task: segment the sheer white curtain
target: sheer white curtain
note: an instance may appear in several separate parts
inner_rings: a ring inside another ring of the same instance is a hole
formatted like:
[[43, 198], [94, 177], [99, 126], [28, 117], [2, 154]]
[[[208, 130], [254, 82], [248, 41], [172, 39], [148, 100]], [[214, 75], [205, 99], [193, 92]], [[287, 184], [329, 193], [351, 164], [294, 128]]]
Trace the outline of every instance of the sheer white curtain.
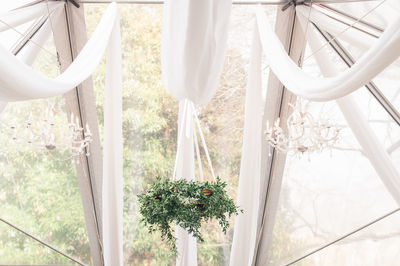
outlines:
[[197, 104], [207, 104], [211, 99], [216, 89], [223, 66], [225, 55], [231, 6], [231, 1], [227, 0], [214, 1], [212, 0], [204, 0], [200, 1], [192, 0], [167, 0], [164, 4], [164, 8], [162, 32], [162, 52], [161, 56], [162, 64], [162, 75], [163, 83], [167, 91], [173, 95], [177, 100], [187, 99]]
[[91, 75], [96, 68], [105, 52], [109, 41], [114, 42], [119, 40], [109, 39], [113, 30], [117, 16], [117, 8], [115, 4], [111, 4], [103, 16], [91, 38], [74, 61], [67, 70], [54, 79], [48, 78], [37, 72], [19, 60], [4, 48], [0, 46], [0, 57], [2, 58], [0, 66], [0, 99], [6, 101], [16, 101], [36, 99], [50, 97], [63, 94], [75, 87]]
[[[37, 57], [41, 51], [41, 46], [42, 48], [50, 36], [51, 30], [50, 20], [47, 20], [44, 24], [40, 29], [32, 38], [18, 53], [17, 58], [26, 64], [26, 65], [31, 66], [35, 61]], [[57, 7], [52, 14], [52, 20], [56, 23], [60, 16], [61, 7], [64, 5], [58, 3]], [[0, 115], [7, 105], [7, 102], [3, 101], [0, 101]], [[19, 26], [16, 23], [15, 26]], [[2, 30], [6, 30], [3, 27]], [[13, 30], [10, 27], [9, 30]]]
[[[261, 95], [260, 77], [261, 73], [261, 52], [265, 53], [271, 69], [285, 87], [297, 95], [316, 101], [326, 101], [340, 98], [361, 87], [378, 74], [400, 56], [400, 17], [389, 26], [381, 37], [374, 42], [366, 40], [371, 47], [352, 68], [342, 73], [327, 70], [328, 66], [322, 67], [325, 78], [315, 78], [310, 76], [298, 67], [290, 58], [277, 37], [271, 29], [265, 14], [260, 6], [256, 14], [257, 18], [256, 31], [260, 34], [253, 39], [252, 57], [247, 88], [245, 122], [239, 190], [239, 203], [247, 212], [242, 216], [236, 218], [230, 265], [251, 265], [251, 260], [254, 250], [254, 216], [258, 216], [256, 211], [258, 200], [251, 200], [260, 192], [258, 187], [260, 177], [258, 171], [254, 169], [258, 162], [261, 145], [257, 145], [261, 133], [259, 131], [262, 121], [259, 117], [262, 106], [260, 103]], [[357, 109], [352, 113], [352, 103], [350, 98], [341, 98], [338, 102], [361, 145], [370, 153], [371, 161], [378, 173], [383, 176], [383, 180], [396, 200], [399, 196], [399, 181], [397, 172], [384, 150], [380, 147], [374, 156], [373, 151], [379, 146], [379, 142], [365, 123]], [[332, 24], [325, 24], [325, 17], [320, 21], [314, 11], [310, 14], [316, 24], [329, 28]], [[304, 7], [298, 7], [300, 16], [309, 16], [309, 9]], [[314, 53], [323, 45], [314, 43], [313, 42]], [[348, 38], [351, 42], [352, 38], [349, 33]], [[359, 45], [365, 45], [362, 41]], [[338, 29], [334, 29], [336, 34]]]
[[235, 225], [230, 260], [230, 266], [238, 266], [251, 265], [256, 242], [257, 226], [258, 217], [261, 180], [261, 157], [262, 138], [263, 134], [262, 129], [262, 111], [265, 103], [262, 91], [261, 64], [262, 53], [258, 30], [255, 26], [252, 47], [252, 52], [246, 91], [245, 114], [242, 153], [240, 169], [238, 193], [238, 205], [244, 210], [244, 214], [238, 215], [235, 219]]
[[[375, 134], [362, 113], [357, 103], [353, 98], [351, 94], [347, 96], [337, 99], [337, 103], [354, 135], [371, 163], [384, 184], [396, 202], [400, 205], [400, 175], [386, 150], [384, 145]], [[322, 74], [327, 77], [338, 75], [339, 71], [333, 62], [326, 62], [329, 56], [324, 49], [316, 52], [322, 44], [318, 39], [314, 30], [310, 29], [307, 36], [312, 50], [315, 54], [314, 56]], [[305, 25], [304, 20], [302, 25]]]
[[260, 6], [257, 11], [257, 22], [264, 53], [266, 54], [271, 69], [287, 89], [295, 94], [314, 101], [324, 101], [333, 100], [344, 96], [356, 90], [364, 85], [397, 59], [400, 55], [400, 17], [389, 26], [382, 35], [360, 59], [350, 68], [334, 77], [318, 78], [312, 77], [303, 71], [290, 59], [279, 40], [271, 29], [265, 14]]
[[[165, 88], [170, 93], [179, 101], [179, 116], [178, 129], [189, 129], [180, 138], [178, 135], [178, 149], [176, 177], [194, 180], [194, 158], [193, 119], [192, 109], [193, 103], [205, 105], [210, 101], [216, 90], [224, 62], [231, 6], [231, 0], [221, 0], [217, 1], [211, 0], [165, 0], [164, 7], [162, 34], [162, 77]], [[197, 265], [197, 255], [196, 240], [185, 231], [178, 227], [176, 231], [178, 254], [176, 265]]]
[[[72, 89], [89, 77], [96, 68], [104, 54], [107, 50], [106, 88], [104, 104], [105, 111], [104, 116], [104, 128], [103, 171], [103, 222], [104, 256], [106, 265], [123, 265], [122, 248], [122, 219], [123, 203], [122, 199], [123, 193], [122, 164], [122, 87], [120, 34], [118, 12], [116, 4], [112, 2], [107, 9], [92, 36], [80, 53], [67, 70], [54, 79], [48, 78], [35, 71], [1, 46], [0, 48], [0, 100], [5, 102], [29, 100], [50, 97], [63, 94]], [[45, 15], [49, 11], [46, 6]], [[41, 2], [40, 8], [44, 7]], [[44, 15], [40, 12], [35, 14]]]

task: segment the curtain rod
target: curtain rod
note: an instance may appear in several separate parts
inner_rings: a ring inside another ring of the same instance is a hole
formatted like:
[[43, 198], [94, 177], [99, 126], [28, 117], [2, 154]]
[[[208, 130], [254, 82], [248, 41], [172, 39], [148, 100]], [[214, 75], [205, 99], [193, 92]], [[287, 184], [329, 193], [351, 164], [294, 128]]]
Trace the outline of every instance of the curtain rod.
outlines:
[[[122, 4], [162, 4], [165, 2], [162, 0], [114, 0], [116, 1], [110, 0], [81, 0], [76, 2], [80, 3], [95, 4], [95, 3], [99, 4], [108, 3], [114, 2]], [[264, 5], [285, 5], [291, 2], [288, 0], [263, 0], [255, 1], [251, 0], [247, 1], [233, 0], [231, 4], [238, 5], [255, 5], [259, 4]], [[318, 3], [322, 4], [339, 3], [360, 2], [378, 1], [376, 0], [305, 0], [304, 3]]]

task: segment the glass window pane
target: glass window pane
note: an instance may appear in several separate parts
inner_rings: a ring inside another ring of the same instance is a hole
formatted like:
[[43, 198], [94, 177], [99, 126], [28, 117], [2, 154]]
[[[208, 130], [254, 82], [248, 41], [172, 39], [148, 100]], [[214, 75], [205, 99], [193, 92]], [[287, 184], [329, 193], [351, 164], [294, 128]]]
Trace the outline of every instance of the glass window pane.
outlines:
[[[161, 265], [174, 264], [175, 259], [157, 234], [151, 236], [139, 221], [137, 195], [158, 176], [171, 178], [176, 152], [178, 102], [167, 93], [161, 84], [160, 52], [162, 5], [121, 4], [119, 8], [121, 24], [123, 55], [123, 117], [124, 151], [124, 259], [125, 265]], [[201, 121], [207, 144], [216, 174], [229, 184], [227, 189], [230, 196], [236, 201], [241, 149], [246, 81], [254, 23], [254, 6], [233, 6], [229, 35], [227, 56], [218, 91], [212, 101], [204, 108], [199, 108]], [[233, 231], [234, 218], [232, 217], [230, 230], [224, 235], [216, 221], [204, 224], [202, 231], [206, 241], [198, 244], [198, 265], [228, 265]], [[95, 83], [96, 98], [99, 116], [101, 120], [103, 110], [104, 84], [104, 62], [93, 76]], [[90, 35], [105, 9], [106, 5], [85, 5], [87, 29]], [[204, 154], [202, 154], [203, 166], [206, 177], [211, 181], [211, 177]], [[276, 11], [276, 7], [267, 7], [272, 21]]]
[[[64, 98], [61, 96], [56, 98], [10, 103], [1, 115], [0, 158], [0, 216], [60, 250], [88, 264], [90, 263], [90, 252], [80, 193], [72, 155], [68, 149], [70, 144], [67, 139], [69, 132]], [[1, 223], [0, 252], [0, 264], [72, 264], [70, 260], [65, 258], [10, 228]], [[58, 67], [53, 39], [45, 45], [46, 52], [42, 52], [34, 65], [34, 69], [52, 78], [58, 74]], [[54, 135], [56, 148], [45, 149], [46, 140]], [[28, 121], [32, 121], [33, 135], [26, 127]], [[54, 115], [54, 126], [50, 126], [49, 116]], [[49, 112], [45, 110], [50, 106], [55, 108]]]
[[[326, 150], [319, 154], [299, 157], [289, 155], [286, 162], [282, 185], [269, 253], [270, 265], [284, 265], [300, 257], [394, 209], [398, 206], [374, 169], [355, 138], [335, 102], [326, 103], [312, 103], [309, 108], [310, 113], [317, 118], [324, 115], [336, 120], [340, 125], [344, 125], [341, 140], [332, 151]], [[360, 232], [362, 240], [353, 241], [349, 239], [343, 240], [343, 244], [339, 244], [324, 251], [318, 252], [310, 258], [297, 264], [300, 265], [384, 265], [397, 256], [399, 252], [391, 250], [389, 244], [391, 240], [384, 240], [375, 245], [374, 235], [385, 235], [384, 226], [376, 228], [373, 235], [366, 233]], [[362, 113], [384, 148], [388, 149], [399, 140], [400, 136], [399, 126], [393, 122], [386, 112], [366, 88], [362, 88], [351, 94], [359, 106]], [[397, 92], [396, 82], [399, 78], [392, 74], [396, 66], [396, 62], [373, 80], [384, 92], [389, 99]], [[314, 59], [306, 60], [303, 67], [308, 73], [319, 75]], [[347, 68], [331, 49], [326, 61], [336, 62], [340, 65], [339, 69], [343, 70]], [[343, 43], [357, 60], [364, 52], [348, 44]], [[395, 150], [391, 155], [395, 166], [398, 167], [399, 153]], [[307, 59], [311, 53], [308, 49], [304, 55]], [[387, 251], [378, 255], [377, 248]], [[344, 3], [341, 8], [346, 11]], [[391, 94], [386, 94], [389, 89]]]
[[398, 212], [350, 236], [349, 237], [310, 256], [301, 261], [298, 265], [361, 265], [365, 266], [386, 265], [395, 265], [400, 259], [400, 252], [398, 248], [400, 244], [400, 240], [399, 235], [400, 233], [398, 225], [400, 222], [400, 215]]

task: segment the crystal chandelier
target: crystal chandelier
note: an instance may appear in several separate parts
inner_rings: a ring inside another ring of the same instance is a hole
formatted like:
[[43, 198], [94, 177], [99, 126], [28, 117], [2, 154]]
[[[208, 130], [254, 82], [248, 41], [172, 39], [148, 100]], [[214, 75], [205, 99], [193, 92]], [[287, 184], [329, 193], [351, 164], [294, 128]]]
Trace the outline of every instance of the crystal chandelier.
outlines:
[[[32, 113], [30, 113], [29, 118], [24, 122], [23, 126], [19, 127], [12, 125], [9, 127], [12, 131], [12, 140], [20, 144], [29, 144], [36, 148], [49, 152], [57, 150], [62, 152], [69, 151], [73, 159], [79, 164], [79, 156], [83, 155], [90, 156], [89, 146], [92, 141], [92, 134], [87, 123], [85, 129], [81, 126], [79, 118], [71, 114], [70, 121], [67, 126], [60, 130], [56, 133], [55, 115], [60, 112], [53, 107], [49, 105], [42, 116], [42, 118], [37, 121], [33, 119]], [[56, 138], [56, 135], [60, 135], [63, 131], [65, 135]]]
[[[332, 120], [324, 118], [315, 119], [310, 113], [306, 111], [300, 99], [298, 99], [295, 106], [289, 104], [293, 112], [288, 116], [286, 124], [286, 134], [281, 125], [280, 117], [271, 126], [268, 120], [267, 122], [265, 134], [269, 145], [281, 152], [297, 154], [311, 153], [316, 151], [320, 151], [331, 148], [339, 141], [340, 135], [341, 127], [335, 124]], [[269, 151], [269, 155], [271, 156], [271, 151]]]

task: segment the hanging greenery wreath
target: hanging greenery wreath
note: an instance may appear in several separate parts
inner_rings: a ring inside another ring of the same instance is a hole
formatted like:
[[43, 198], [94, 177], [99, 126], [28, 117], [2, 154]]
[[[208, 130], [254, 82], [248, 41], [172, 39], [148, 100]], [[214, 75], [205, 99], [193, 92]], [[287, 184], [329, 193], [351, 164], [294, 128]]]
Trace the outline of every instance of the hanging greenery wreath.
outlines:
[[204, 240], [199, 230], [201, 226], [202, 222], [215, 218], [218, 220], [223, 232], [226, 234], [229, 224], [228, 218], [234, 214], [236, 215], [242, 211], [227, 194], [225, 189], [226, 183], [221, 181], [217, 176], [216, 182], [204, 182], [180, 180], [172, 181], [169, 179], [162, 179], [158, 177], [155, 183], [152, 184], [149, 189], [138, 196], [140, 206], [141, 220], [147, 226], [150, 233], [160, 231], [163, 239], [169, 244], [176, 254], [175, 238], [173, 235], [172, 224], [174, 223], [185, 229], [201, 242], [205, 241]]

